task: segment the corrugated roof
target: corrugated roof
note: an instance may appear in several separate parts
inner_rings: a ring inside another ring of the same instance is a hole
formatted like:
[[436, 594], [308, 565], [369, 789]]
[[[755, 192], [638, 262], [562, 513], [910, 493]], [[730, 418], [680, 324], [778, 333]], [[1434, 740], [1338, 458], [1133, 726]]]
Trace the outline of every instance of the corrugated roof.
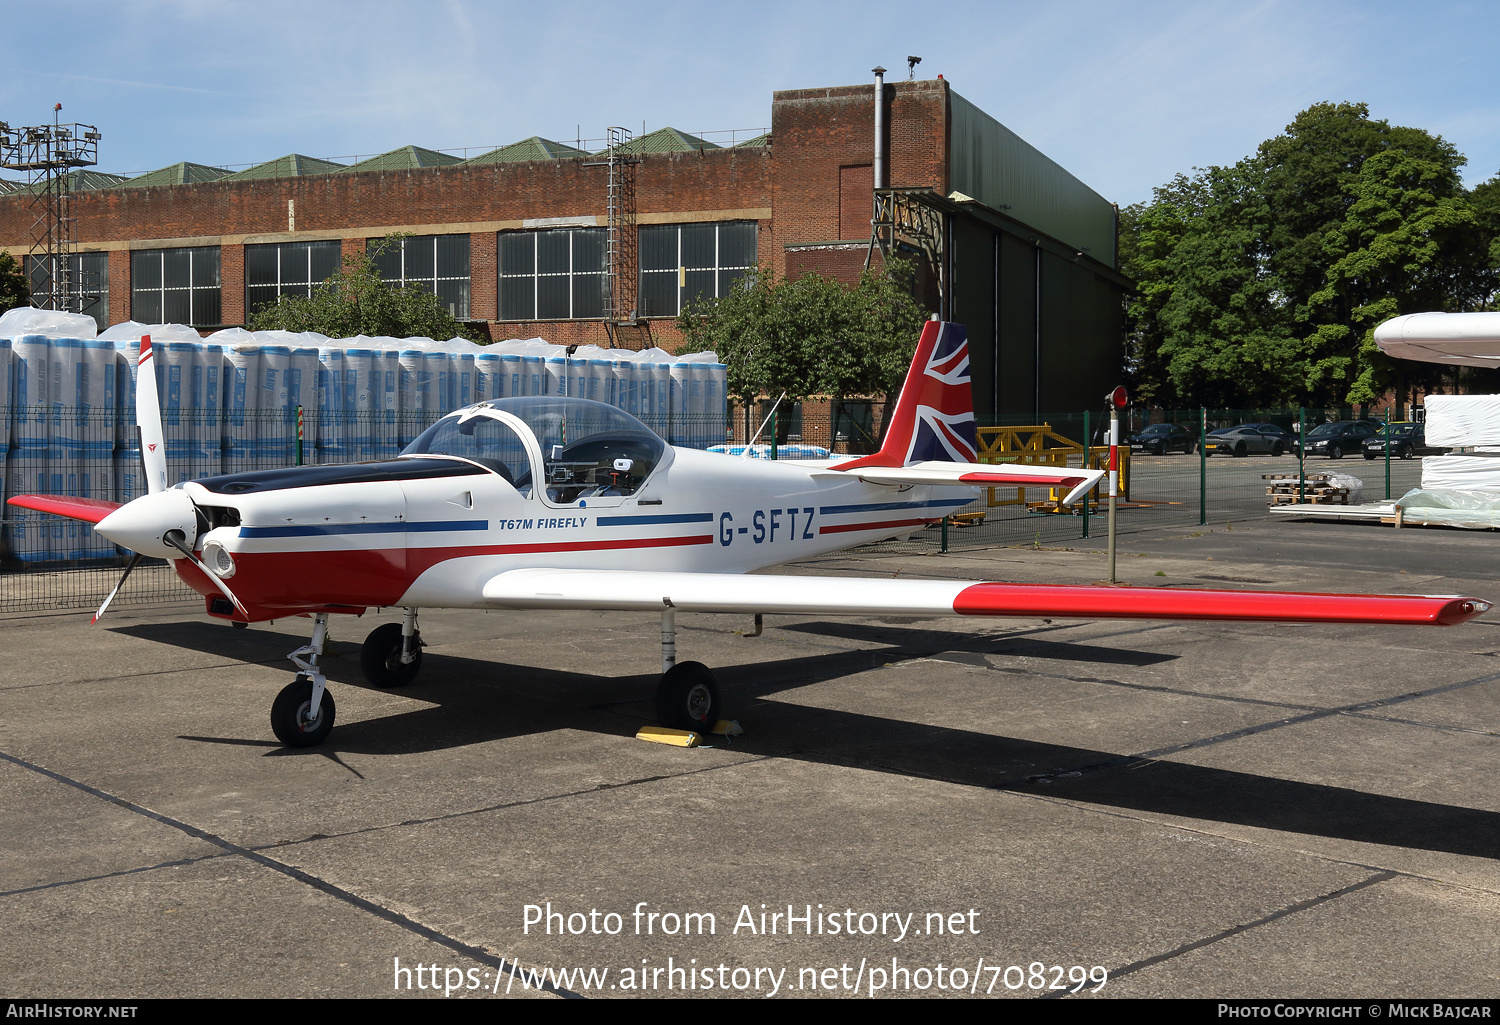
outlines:
[[645, 154], [683, 152], [723, 148], [716, 144], [668, 126], [640, 137], [618, 148], [623, 153]]
[[227, 176], [219, 180], [228, 181], [290, 177], [331, 173], [343, 170], [345, 165], [294, 153], [256, 165], [247, 169]]
[[563, 159], [586, 156], [588, 152], [563, 143], [535, 136], [504, 146], [465, 161], [468, 164], [484, 164]]
[[[110, 188], [129, 180], [127, 176], [76, 168], [68, 173], [71, 190], [76, 191], [86, 191]], [[22, 184], [14, 192], [39, 192], [45, 187], [45, 181], [28, 186]]]
[[229, 175], [228, 170], [189, 162], [180, 162], [122, 182], [118, 187], [125, 188], [188, 184], [214, 181]]
[[463, 162], [460, 158], [412, 145], [408, 145], [356, 163], [344, 169], [348, 172], [404, 170], [451, 165]]

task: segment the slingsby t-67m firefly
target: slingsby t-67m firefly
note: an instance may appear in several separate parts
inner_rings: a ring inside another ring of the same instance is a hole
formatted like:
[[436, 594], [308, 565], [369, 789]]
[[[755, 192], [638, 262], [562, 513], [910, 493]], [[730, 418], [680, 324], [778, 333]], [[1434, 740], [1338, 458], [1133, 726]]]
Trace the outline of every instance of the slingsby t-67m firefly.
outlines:
[[704, 731], [719, 719], [719, 688], [706, 666], [675, 660], [676, 612], [1255, 620], [1437, 624], [1462, 623], [1491, 607], [1472, 598], [1216, 591], [746, 574], [779, 564], [919, 530], [975, 499], [978, 486], [1066, 488], [1071, 503], [1098, 483], [1102, 470], [978, 464], [964, 329], [935, 321], [927, 323], [879, 453], [828, 465], [754, 460], [671, 447], [633, 417], [608, 404], [561, 396], [532, 396], [477, 403], [442, 418], [393, 460], [235, 473], [166, 487], [166, 462], [150, 340], [142, 341], [136, 395], [149, 493], [125, 505], [59, 496], [17, 496], [11, 504], [94, 522], [99, 533], [134, 553], [125, 574], [144, 556], [171, 559], [180, 577], [205, 596], [208, 615], [243, 623], [303, 614], [314, 619], [311, 641], [289, 655], [300, 671], [272, 704], [272, 730], [288, 746], [313, 746], [329, 736], [336, 710], [319, 666], [329, 614], [402, 607], [404, 620], [376, 628], [363, 644], [361, 664], [367, 680], [378, 688], [405, 685], [416, 676], [423, 658], [417, 619], [419, 608], [632, 610], [660, 613], [663, 671], [656, 700], [662, 725]]

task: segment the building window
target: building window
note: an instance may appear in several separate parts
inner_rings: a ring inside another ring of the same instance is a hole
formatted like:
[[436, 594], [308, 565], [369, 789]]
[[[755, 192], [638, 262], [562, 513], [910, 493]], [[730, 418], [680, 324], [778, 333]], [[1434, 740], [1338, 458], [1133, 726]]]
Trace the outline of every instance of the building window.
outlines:
[[757, 267], [757, 224], [753, 221], [718, 223], [644, 226], [639, 229], [640, 297], [641, 315], [656, 317], [677, 316], [684, 305], [699, 299], [716, 298], [726, 295], [735, 281]]
[[131, 254], [132, 319], [145, 323], [179, 323], [194, 326], [214, 326], [221, 323], [221, 287], [219, 246], [136, 251]]
[[529, 232], [507, 233], [499, 235], [499, 316], [501, 320], [551, 320], [603, 318], [608, 284], [605, 263], [607, 230], [600, 227]]
[[246, 299], [247, 313], [252, 314], [267, 306], [275, 304], [281, 296], [309, 297], [312, 293], [313, 287], [338, 271], [341, 261], [341, 243], [336, 240], [250, 245], [245, 246]]
[[109, 325], [108, 306], [108, 253], [77, 253], [68, 257], [69, 277], [65, 287], [60, 275], [53, 276], [54, 264], [45, 257], [26, 256], [25, 263], [32, 305], [42, 308], [58, 308], [91, 316], [101, 331]]
[[468, 234], [407, 237], [372, 257], [383, 281], [399, 285], [412, 285], [435, 294], [449, 314], [459, 320], [468, 320], [470, 303], [470, 238]]

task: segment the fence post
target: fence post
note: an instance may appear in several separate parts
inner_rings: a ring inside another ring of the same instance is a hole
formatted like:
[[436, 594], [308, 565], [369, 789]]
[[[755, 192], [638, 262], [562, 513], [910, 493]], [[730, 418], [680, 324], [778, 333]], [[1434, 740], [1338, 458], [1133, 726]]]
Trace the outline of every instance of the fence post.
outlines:
[[1200, 525], [1206, 525], [1206, 461], [1207, 455], [1205, 446], [1206, 442], [1206, 407], [1200, 407], [1200, 436], [1198, 444], [1198, 450], [1200, 457]]
[[944, 516], [941, 527], [941, 553], [946, 554], [949, 552], [949, 524], [950, 516]]
[[[1083, 414], [1084, 437], [1083, 470], [1090, 469], [1091, 445], [1092, 437], [1090, 431], [1090, 412], [1086, 409]], [[1089, 538], [1089, 518], [1092, 490], [1083, 496], [1082, 521], [1082, 538]]]
[[1305, 476], [1306, 426], [1306, 409], [1303, 405], [1299, 410], [1299, 442], [1298, 447], [1299, 477], [1298, 500], [1299, 504], [1305, 503], [1305, 489], [1306, 485]]
[[778, 432], [777, 411], [773, 406], [771, 417], [770, 459], [774, 461], [777, 460], [777, 436]]
[[299, 404], [296, 409], [296, 465], [300, 466], [303, 465], [303, 441], [304, 437], [303, 424], [303, 407]]
[[1391, 430], [1389, 417], [1383, 429], [1385, 436], [1384, 454], [1385, 466], [1385, 500], [1389, 501], [1391, 497], [1391, 467], [1390, 462]]

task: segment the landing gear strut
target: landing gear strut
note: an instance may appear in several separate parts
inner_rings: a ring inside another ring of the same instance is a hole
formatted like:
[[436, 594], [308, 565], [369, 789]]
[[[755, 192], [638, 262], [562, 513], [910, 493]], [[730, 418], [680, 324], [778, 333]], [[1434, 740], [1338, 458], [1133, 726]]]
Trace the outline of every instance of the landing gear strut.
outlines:
[[364, 676], [371, 685], [380, 688], [391, 688], [403, 686], [412, 682], [420, 669], [422, 657], [422, 644], [417, 626], [417, 609], [404, 608], [402, 624], [391, 623], [380, 626], [368, 635], [361, 652], [361, 666]]
[[675, 648], [675, 609], [667, 608], [662, 611], [661, 634], [663, 673], [657, 692], [657, 714], [660, 725], [669, 728], [704, 733], [709, 732], [718, 721], [721, 703], [719, 689], [713, 673], [702, 663], [693, 661], [677, 663]]
[[282, 690], [273, 703], [271, 717], [273, 732], [282, 743], [290, 747], [304, 747], [315, 746], [327, 738], [334, 724], [335, 702], [326, 689], [326, 679], [319, 669], [327, 628], [327, 613], [317, 613], [314, 618], [314, 630], [309, 644], [294, 651], [288, 657], [301, 670], [290, 684]]

